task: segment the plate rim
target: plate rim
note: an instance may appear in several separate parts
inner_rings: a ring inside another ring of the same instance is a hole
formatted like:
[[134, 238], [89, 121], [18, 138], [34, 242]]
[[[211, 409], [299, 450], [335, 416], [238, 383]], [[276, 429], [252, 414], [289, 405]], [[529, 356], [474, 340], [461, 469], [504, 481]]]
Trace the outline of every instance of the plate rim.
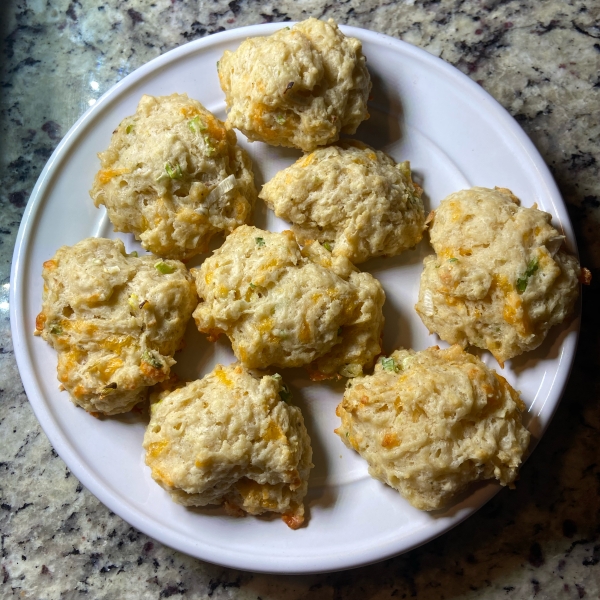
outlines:
[[[26, 330], [24, 299], [29, 238], [36, 225], [44, 199], [59, 169], [88, 125], [120, 97], [121, 91], [135, 85], [147, 76], [186, 55], [200, 52], [203, 48], [229, 41], [240, 42], [247, 37], [270, 34], [284, 26], [294, 25], [295, 21], [252, 25], [220, 32], [179, 46], [149, 61], [112, 86], [74, 124], [60, 142], [45, 165], [31, 193], [20, 224], [13, 253], [10, 276], [9, 308], [14, 353], [21, 379], [30, 404], [39, 423], [53, 447], [78, 480], [106, 507], [139, 530], [169, 547], [214, 564], [261, 573], [296, 574], [319, 573], [360, 567], [409, 551], [447, 532], [473, 514], [502, 488], [491, 489], [479, 506], [453, 518], [449, 525], [444, 518], [418, 529], [407, 536], [410, 541], [399, 548], [390, 543], [358, 557], [353, 554], [332, 556], [327, 560], [320, 556], [317, 564], [309, 557], [278, 557], [278, 562], [265, 566], [263, 556], [254, 557], [237, 552], [217, 550], [218, 556], [212, 556], [210, 547], [192, 543], [175, 530], [164, 531], [161, 524], [150, 521], [123, 497], [114, 493], [98, 474], [90, 472], [56, 422], [35, 377], [30, 376], [34, 370], [33, 362], [26, 349], [31, 333]], [[386, 46], [428, 64], [475, 95], [500, 122], [502, 129], [511, 133], [535, 166], [539, 177], [548, 190], [548, 199], [566, 234], [572, 250], [577, 251], [576, 240], [566, 206], [548, 167], [530, 138], [506, 109], [478, 84], [451, 64], [421, 48], [385, 34], [357, 27], [340, 25], [340, 29], [346, 34], [368, 42]], [[560, 403], [574, 360], [579, 336], [580, 318], [577, 314], [573, 334], [566, 337], [561, 348], [555, 381], [546, 400], [554, 403], [540, 436], [546, 431]], [[529, 457], [535, 446], [531, 445], [528, 453]]]

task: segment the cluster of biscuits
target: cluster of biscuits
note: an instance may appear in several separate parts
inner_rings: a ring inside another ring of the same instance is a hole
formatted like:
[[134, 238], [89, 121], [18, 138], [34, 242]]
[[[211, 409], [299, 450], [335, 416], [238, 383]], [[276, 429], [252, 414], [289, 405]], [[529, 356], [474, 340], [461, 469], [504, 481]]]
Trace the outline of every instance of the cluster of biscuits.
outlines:
[[[178, 502], [191, 507], [223, 503], [232, 514], [278, 512], [292, 529], [301, 525], [313, 451], [303, 418], [277, 368], [304, 366], [313, 380], [348, 377], [346, 392], [336, 411], [341, 420], [337, 435], [368, 461], [370, 474], [398, 490], [412, 505], [425, 510], [441, 508], [472, 481], [496, 477], [505, 486], [513, 482], [530, 438], [520, 419], [525, 404], [506, 380], [462, 348], [471, 345], [490, 350], [500, 362], [539, 346], [551, 326], [562, 321], [574, 307], [581, 270], [576, 259], [561, 250], [563, 238], [550, 224], [551, 216], [535, 208], [522, 208], [509, 190], [476, 188], [450, 195], [426, 221], [421, 189], [412, 179], [410, 166], [355, 140], [337, 142], [341, 133], [353, 134], [365, 118], [371, 85], [360, 41], [343, 35], [333, 21], [308, 20], [269, 36], [245, 40], [235, 52], [226, 52], [217, 66], [229, 113], [225, 124], [188, 96], [143, 97], [134, 116], [125, 119], [114, 133], [90, 193], [96, 205], [104, 204], [116, 231], [133, 233], [150, 255], [126, 254], [123, 242], [91, 238], [61, 249], [44, 264], [44, 304], [35, 330], [58, 351], [58, 378], [75, 403], [91, 412], [110, 415], [126, 411], [150, 396], [151, 417], [143, 443], [153, 478]], [[427, 227], [435, 254], [426, 258], [416, 310], [428, 328], [453, 345], [450, 349], [401, 350], [381, 358], [384, 292], [376, 278], [354, 266], [376, 256], [395, 256], [419, 243]], [[230, 339], [238, 363], [217, 367], [202, 379], [185, 384], [175, 382], [170, 370], [190, 317], [212, 342], [222, 333]], [[235, 127], [251, 140], [302, 149], [305, 156], [270, 180], [257, 195], [249, 156], [237, 144]], [[293, 227], [277, 234], [248, 225], [257, 196]], [[212, 236], [222, 231], [226, 241], [196, 269], [188, 271], [182, 261], [205, 251]]]

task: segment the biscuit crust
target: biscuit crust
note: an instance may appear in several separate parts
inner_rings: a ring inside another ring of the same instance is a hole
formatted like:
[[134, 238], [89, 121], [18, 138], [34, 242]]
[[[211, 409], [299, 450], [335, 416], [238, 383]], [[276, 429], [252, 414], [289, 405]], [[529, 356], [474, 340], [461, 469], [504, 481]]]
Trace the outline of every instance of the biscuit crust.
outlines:
[[572, 311], [579, 292], [578, 280], [581, 270], [577, 259], [560, 249], [564, 238], [551, 224], [551, 215], [535, 208], [520, 208], [518, 199], [508, 190], [498, 188], [494, 190], [478, 187], [451, 194], [437, 208], [430, 231], [431, 243], [437, 255], [425, 258], [416, 310], [427, 328], [449, 343], [468, 344], [489, 350], [501, 365], [507, 360], [539, 346], [545, 338], [550, 328], [564, 320]]
[[348, 141], [324, 148], [320, 148], [305, 156], [289, 167], [277, 173], [262, 189], [259, 195], [278, 216], [292, 223], [292, 228], [299, 242], [303, 245], [308, 239], [331, 245], [333, 257], [344, 256], [356, 265], [376, 256], [394, 256], [415, 245], [421, 240], [425, 224], [424, 208], [421, 199], [422, 189], [412, 181], [409, 161], [398, 164], [389, 156], [357, 141]]
[[381, 350], [380, 340], [383, 323], [382, 305], [386, 297], [379, 282], [369, 274], [360, 272], [344, 257], [335, 258], [316, 241], [300, 249], [292, 232], [274, 233], [243, 225], [229, 236], [223, 245], [198, 269], [192, 270], [201, 301], [193, 315], [199, 330], [214, 339], [224, 332], [231, 341], [236, 358], [246, 367], [253, 368], [306, 366], [315, 379], [360, 374], [363, 368], [370, 366]]
[[361, 122], [368, 118], [367, 104], [371, 83], [360, 41], [343, 35], [332, 19], [326, 22], [311, 18], [290, 27], [285, 27], [270, 36], [250, 38], [243, 42], [235, 52], [226, 51], [218, 64], [220, 83], [225, 94], [228, 110], [227, 124], [240, 130], [251, 140], [262, 141], [272, 145], [293, 147], [308, 151], [337, 140], [340, 132], [353, 134]]
[[62, 246], [51, 260], [45, 261], [42, 275], [45, 284], [41, 311], [36, 320], [36, 334], [42, 336], [58, 353], [58, 379], [70, 395], [73, 402], [88, 411], [110, 415], [129, 411], [136, 404], [146, 398], [148, 387], [168, 378], [175, 351], [179, 349], [187, 323], [197, 302], [197, 296], [189, 273], [179, 261], [157, 259], [156, 257], [127, 255], [122, 241], [97, 238], [88, 238], [71, 247]]
[[521, 413], [525, 408], [517, 392], [496, 372], [487, 368], [483, 362], [455, 345], [445, 350], [433, 347], [423, 351], [397, 350], [390, 357], [379, 360], [373, 375], [351, 380], [336, 413], [341, 419], [341, 425], [336, 431], [346, 446], [355, 450], [368, 462], [370, 475], [397, 490], [415, 507], [424, 510], [436, 510], [444, 507], [473, 481], [495, 478], [503, 485], [511, 485], [515, 479], [524, 453], [529, 443], [530, 435], [521, 422]]
[[271, 512], [281, 513], [284, 521], [292, 528], [300, 527], [304, 519], [303, 499], [307, 491], [312, 455], [310, 440], [299, 408], [287, 403], [289, 393], [280, 375], [261, 375], [235, 364], [228, 366], [218, 365], [206, 376], [170, 393], [162, 394], [151, 405], [151, 418], [143, 442], [146, 453], [146, 464], [151, 468], [152, 476], [171, 496], [175, 502], [188, 506], [224, 504], [231, 513], [240, 512], [256, 515]]
[[123, 120], [114, 132], [108, 149], [100, 154], [101, 168], [96, 175], [90, 194], [96, 206], [103, 204], [116, 231], [133, 233], [146, 249], [160, 256], [183, 260], [205, 251], [212, 236], [220, 232], [227, 234], [240, 225], [249, 221], [256, 197], [251, 161], [246, 152], [237, 145], [236, 135], [197, 101], [180, 94], [161, 97], [143, 96], [134, 115]]

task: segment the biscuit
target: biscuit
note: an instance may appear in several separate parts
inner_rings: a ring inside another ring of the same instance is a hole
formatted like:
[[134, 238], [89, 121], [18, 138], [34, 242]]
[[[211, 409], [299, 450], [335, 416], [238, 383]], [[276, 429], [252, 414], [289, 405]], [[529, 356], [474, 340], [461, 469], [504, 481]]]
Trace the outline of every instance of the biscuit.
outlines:
[[293, 165], [277, 173], [262, 189], [259, 195], [278, 216], [292, 223], [292, 228], [299, 242], [303, 245], [308, 239], [331, 245], [333, 257], [344, 256], [356, 265], [378, 255], [393, 256], [416, 245], [422, 238], [425, 219], [421, 188], [412, 181], [409, 161], [398, 164], [390, 157], [360, 142], [350, 141], [318, 149], [300, 159]]
[[197, 302], [197, 298], [191, 277], [181, 262], [148, 256], [127, 255], [122, 241], [97, 238], [88, 238], [71, 247], [62, 246], [52, 259], [44, 262], [43, 277], [45, 282], [42, 309], [36, 320], [36, 334], [42, 336], [58, 353], [58, 379], [69, 393], [73, 402], [88, 411], [110, 415], [129, 411], [137, 403], [145, 399], [148, 387], [169, 377], [170, 368], [175, 362], [172, 355], [180, 348], [186, 325]]
[[517, 198], [508, 190], [477, 187], [452, 194], [442, 201], [434, 216], [429, 236], [436, 255], [425, 258], [416, 310], [429, 330], [448, 342], [488, 349], [500, 363], [540, 345], [551, 327], [563, 321], [573, 309], [579, 290], [578, 280], [581, 270], [576, 258], [559, 249], [564, 238], [551, 224], [551, 215], [536, 208], [521, 208]]
[[237, 145], [236, 135], [197, 101], [182, 94], [161, 97], [143, 96], [134, 115], [123, 120], [114, 132], [108, 149], [100, 154], [101, 168], [96, 175], [90, 194], [96, 206], [104, 204], [115, 231], [133, 233], [146, 249], [162, 257], [184, 260], [207, 250], [211, 237], [219, 232], [229, 233], [238, 226], [249, 221], [256, 197], [251, 161], [246, 152]]
[[192, 271], [201, 301], [193, 315], [199, 330], [214, 339], [224, 332], [231, 340], [235, 355], [244, 366], [252, 368], [307, 366], [313, 378], [320, 379], [339, 375], [350, 376], [361, 374], [363, 368], [371, 365], [380, 351], [380, 340], [383, 323], [382, 305], [386, 297], [379, 282], [368, 273], [361, 273], [344, 257], [334, 257], [316, 241], [300, 250], [292, 232], [274, 233], [243, 225], [230, 235], [222, 246], [197, 269]]
[[158, 402], [151, 403], [151, 418], [143, 442], [146, 453], [146, 464], [151, 468], [152, 476], [171, 496], [175, 502], [187, 506], [202, 506], [224, 503], [229, 512], [241, 511], [254, 515], [272, 511], [282, 514], [282, 519], [294, 530], [304, 521], [303, 499], [306, 495], [312, 455], [310, 440], [299, 408], [287, 403], [291, 396], [279, 375], [260, 375], [235, 364], [228, 366], [217, 365], [211, 373], [170, 393], [160, 394]]
[[293, 147], [308, 151], [337, 140], [340, 132], [353, 134], [361, 122], [368, 118], [367, 104], [371, 83], [360, 41], [343, 35], [333, 20], [326, 22], [311, 18], [290, 28], [286, 27], [267, 37], [253, 37], [243, 42], [235, 52], [226, 51], [217, 66], [221, 87], [225, 93], [228, 110], [227, 124], [240, 130], [251, 140], [262, 141], [272, 145]]
[[336, 413], [341, 419], [341, 425], [336, 431], [346, 446], [355, 450], [368, 462], [370, 475], [397, 490], [415, 507], [424, 510], [434, 510], [444, 507], [473, 481], [495, 478], [503, 485], [511, 485], [515, 478], [524, 453], [529, 443], [530, 435], [521, 422], [521, 414], [525, 407], [518, 394], [504, 379], [478, 359], [455, 345], [445, 350], [433, 347], [423, 351], [397, 350], [390, 357], [379, 360], [372, 376], [351, 380]]

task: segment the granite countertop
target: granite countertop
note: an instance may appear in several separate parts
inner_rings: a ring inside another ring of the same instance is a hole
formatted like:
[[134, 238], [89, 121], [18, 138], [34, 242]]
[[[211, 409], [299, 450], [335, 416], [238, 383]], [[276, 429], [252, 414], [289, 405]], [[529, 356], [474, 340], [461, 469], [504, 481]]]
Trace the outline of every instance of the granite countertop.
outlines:
[[[600, 274], [600, 5], [595, 0], [403, 0], [290, 1], [200, 0], [5, 0], [0, 8], [1, 66], [0, 127], [2, 176], [0, 226], [0, 596], [4, 598], [165, 598], [178, 595], [193, 598], [291, 599], [478, 598], [600, 598], [600, 408], [599, 288]], [[368, 28], [403, 39], [447, 60], [482, 85], [518, 120], [551, 168], [573, 219], [583, 263], [593, 271], [596, 281], [583, 292], [583, 332], [573, 372], [558, 413], [530, 460], [525, 465], [516, 491], [504, 490], [465, 523], [422, 547], [382, 563], [347, 572], [308, 576], [267, 576], [218, 567], [178, 553], [145, 536], [108, 510], [77, 481], [54, 451], [31, 412], [14, 360], [8, 316], [9, 272], [15, 238], [28, 197], [49, 155], [77, 118], [107, 89], [145, 62], [183, 43], [209, 34], [254, 23], [303, 19], [309, 16], [336, 19], [339, 23]]]

